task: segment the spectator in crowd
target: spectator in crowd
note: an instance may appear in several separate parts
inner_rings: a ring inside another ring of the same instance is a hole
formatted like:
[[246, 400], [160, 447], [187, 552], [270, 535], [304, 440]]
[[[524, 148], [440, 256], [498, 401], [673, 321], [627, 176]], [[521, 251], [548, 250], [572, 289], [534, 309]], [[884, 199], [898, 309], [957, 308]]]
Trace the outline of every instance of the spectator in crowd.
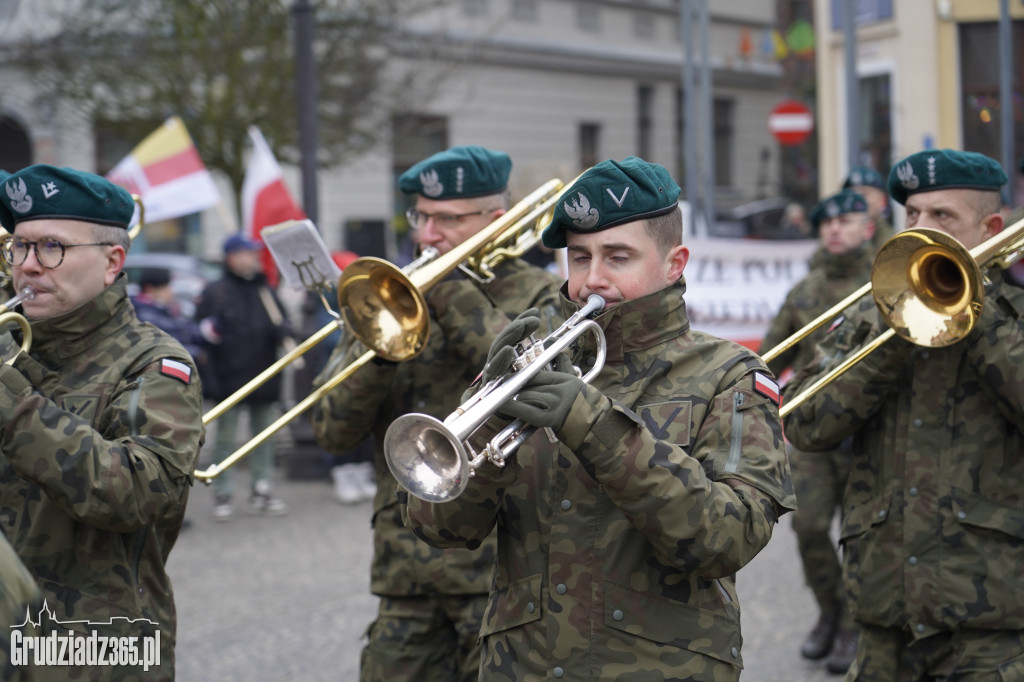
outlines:
[[[223, 401], [276, 361], [278, 350], [291, 335], [291, 330], [276, 296], [266, 282], [260, 257], [263, 244], [236, 233], [226, 239], [223, 246], [224, 268], [222, 279], [208, 285], [201, 295], [196, 314], [205, 341], [203, 382], [206, 397], [218, 402]], [[247, 409], [251, 434], [255, 436], [271, 425], [276, 417], [276, 404], [280, 401], [281, 377], [276, 375], [249, 394], [238, 406], [228, 411], [215, 421], [213, 463], [219, 463], [235, 450], [240, 408]], [[272, 495], [275, 453], [273, 439], [267, 439], [247, 457], [250, 473], [249, 512], [267, 516], [278, 516], [288, 513], [287, 503]], [[213, 479], [215, 502], [213, 514], [216, 520], [228, 520], [234, 512], [232, 474], [229, 469]]]

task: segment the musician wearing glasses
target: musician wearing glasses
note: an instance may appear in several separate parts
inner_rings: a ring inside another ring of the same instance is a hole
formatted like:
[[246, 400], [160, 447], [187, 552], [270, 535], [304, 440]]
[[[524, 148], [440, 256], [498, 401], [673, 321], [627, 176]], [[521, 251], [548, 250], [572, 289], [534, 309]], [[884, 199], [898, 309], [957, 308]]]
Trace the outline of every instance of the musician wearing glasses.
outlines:
[[[430, 309], [430, 328], [425, 350], [413, 360], [397, 364], [378, 358], [362, 367], [314, 407], [313, 422], [317, 439], [326, 450], [343, 455], [369, 436], [375, 436], [376, 497], [373, 502], [374, 552], [371, 571], [371, 591], [380, 597], [377, 618], [368, 631], [369, 640], [362, 653], [360, 679], [366, 681], [477, 680], [480, 659], [479, 632], [495, 554], [493, 538], [472, 549], [436, 550], [420, 540], [403, 526], [398, 500], [398, 486], [385, 461], [382, 444], [387, 427], [400, 415], [422, 411], [442, 418], [458, 405], [461, 394], [479, 372], [494, 337], [522, 311], [533, 306], [544, 310], [545, 327], [554, 328], [560, 320], [557, 305], [558, 278], [517, 258], [501, 263], [492, 282], [479, 283], [459, 273], [424, 292]], [[428, 157], [399, 176], [399, 187], [416, 198], [408, 216], [420, 248], [435, 247], [443, 256], [505, 213], [509, 206], [508, 183], [512, 162], [506, 153], [477, 146], [458, 146]], [[341, 340], [315, 384], [319, 386], [366, 351], [362, 344], [350, 336]]]
[[[857, 681], [898, 680], [904, 681], [1024, 679], [1024, 456], [1024, 291], [997, 268], [989, 268], [981, 313], [972, 329], [943, 347], [917, 346], [898, 334], [797, 407], [785, 419], [785, 434], [797, 447], [810, 451], [829, 450], [851, 437], [850, 474], [843, 496], [843, 574], [851, 608], [861, 630], [856, 658], [845, 679]], [[970, 250], [1003, 231], [1000, 189], [1008, 179], [997, 162], [981, 154], [945, 149], [918, 152], [894, 164], [888, 179], [889, 195], [906, 208], [907, 229], [930, 227], [954, 238]], [[816, 359], [785, 388], [789, 399], [830, 369], [884, 331], [887, 326], [870, 296], [850, 308], [818, 344]], [[929, 325], [920, 337], [949, 336], [952, 319], [935, 329]]]
[[[38, 583], [53, 618], [78, 634], [160, 639], [161, 663], [144, 674], [140, 668], [117, 666], [90, 669], [52, 668], [47, 671], [63, 679], [121, 679], [126, 675], [166, 681], [174, 678], [175, 610], [165, 562], [178, 536], [203, 437], [201, 392], [191, 357], [177, 341], [155, 327], [139, 322], [127, 295], [124, 264], [134, 203], [129, 193], [99, 176], [69, 169], [36, 164], [6, 177], [0, 196], [0, 224], [10, 233], [2, 243], [3, 257], [10, 266], [16, 292], [30, 286], [36, 294], [20, 308], [32, 327], [31, 349], [0, 367], [0, 527]], [[9, 343], [3, 355], [9, 361], [16, 349]]]
[[[554, 433], [554, 444], [541, 429], [500, 467], [485, 461], [454, 501], [432, 503], [407, 496], [407, 521], [417, 534], [439, 547], [475, 546], [497, 528], [498, 548], [491, 594], [481, 633], [484, 649], [482, 680], [737, 680], [742, 669], [740, 618], [734, 575], [765, 546], [779, 517], [795, 506], [778, 411], [778, 387], [762, 360], [742, 346], [692, 329], [686, 313], [683, 272], [690, 254], [683, 242], [678, 186], [663, 167], [631, 156], [620, 162], [606, 160], [589, 169], [563, 193], [542, 239], [549, 248], [568, 248], [568, 280], [561, 288], [562, 307], [568, 316], [596, 293], [607, 303], [594, 319], [605, 335], [606, 359], [593, 383], [585, 383], [560, 359], [557, 370], [539, 370], [516, 396], [497, 406], [475, 447], [514, 417]], [[513, 358], [513, 346], [540, 323], [529, 310], [493, 343], [483, 381], [502, 376]], [[582, 335], [572, 364], [585, 372], [594, 365], [596, 338]]]
[[[812, 660], [827, 658], [825, 664], [830, 672], [843, 673], [849, 666], [856, 649], [856, 628], [845, 604], [840, 561], [830, 533], [849, 471], [849, 453], [842, 448], [830, 453], [806, 453], [790, 447], [789, 456], [799, 507], [792, 518], [805, 578], [819, 608], [819, 617], [801, 646], [801, 655]], [[810, 220], [821, 246], [811, 270], [790, 290], [761, 343], [762, 353], [776, 347], [869, 281], [875, 249], [871, 241], [874, 226], [869, 213], [870, 205], [861, 194], [846, 189], [821, 200], [812, 210]], [[789, 368], [799, 369], [813, 358], [816, 339], [823, 333], [819, 331], [794, 344], [766, 362], [777, 376]]]

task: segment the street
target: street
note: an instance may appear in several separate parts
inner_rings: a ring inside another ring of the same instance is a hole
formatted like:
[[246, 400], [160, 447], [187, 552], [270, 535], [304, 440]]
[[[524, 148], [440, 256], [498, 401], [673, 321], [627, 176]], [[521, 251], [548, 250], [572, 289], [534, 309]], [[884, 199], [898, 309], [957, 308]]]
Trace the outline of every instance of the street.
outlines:
[[[237, 681], [306, 682], [357, 680], [361, 636], [376, 611], [376, 599], [368, 591], [371, 550], [370, 502], [345, 507], [335, 502], [329, 481], [286, 480], [282, 472], [276, 491], [291, 507], [290, 515], [274, 518], [254, 517], [239, 509], [228, 523], [212, 519], [212, 490], [200, 483], [192, 490], [187, 517], [192, 524], [183, 531], [168, 561], [178, 609], [177, 678], [181, 682]], [[739, 575], [745, 669], [741, 678], [746, 682], [838, 682], [842, 677], [827, 674], [822, 664], [803, 660], [797, 650], [817, 615], [809, 590], [804, 587], [789, 518], [785, 516], [768, 547]], [[234, 473], [236, 490], [248, 489], [248, 471], [241, 467]]]

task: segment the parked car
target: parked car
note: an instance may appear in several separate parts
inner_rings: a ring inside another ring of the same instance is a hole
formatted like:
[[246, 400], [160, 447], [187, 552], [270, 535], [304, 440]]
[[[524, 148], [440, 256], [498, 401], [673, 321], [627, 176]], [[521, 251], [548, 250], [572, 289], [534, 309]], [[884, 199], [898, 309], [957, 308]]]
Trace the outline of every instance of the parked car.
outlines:
[[175, 253], [144, 253], [134, 254], [128, 253], [124, 269], [127, 274], [129, 295], [136, 295], [139, 291], [138, 281], [142, 270], [152, 268], [168, 270], [171, 276], [171, 286], [182, 315], [192, 319], [194, 315], [198, 299], [208, 282], [220, 278], [221, 268], [217, 263], [204, 260], [192, 255]]
[[757, 239], [781, 239], [792, 238], [783, 233], [783, 225], [786, 208], [793, 201], [782, 197], [772, 197], [746, 203], [720, 213], [717, 217], [709, 236]]
[[719, 209], [711, 228], [707, 230], [695, 228], [703, 228], [703, 216], [697, 216], [697, 226], [690, 225], [693, 219], [691, 206], [684, 199], [679, 202], [683, 212], [684, 234], [706, 233], [710, 237], [742, 239], [783, 239], [792, 238], [783, 232], [783, 224], [786, 207], [792, 201], [783, 197], [773, 197], [749, 202], [727, 209]]

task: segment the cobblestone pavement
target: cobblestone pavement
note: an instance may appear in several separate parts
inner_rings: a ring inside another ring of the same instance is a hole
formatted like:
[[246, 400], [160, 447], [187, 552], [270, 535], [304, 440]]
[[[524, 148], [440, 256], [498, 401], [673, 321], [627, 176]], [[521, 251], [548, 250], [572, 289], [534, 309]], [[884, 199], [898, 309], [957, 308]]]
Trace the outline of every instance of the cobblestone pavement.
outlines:
[[[376, 610], [376, 598], [367, 592], [371, 550], [370, 503], [346, 506], [336, 503], [328, 480], [288, 481], [282, 475], [275, 492], [291, 506], [289, 515], [273, 518], [250, 516], [240, 509], [227, 523], [212, 519], [212, 489], [198, 483], [192, 492], [187, 517], [191, 524], [182, 533], [167, 564], [175, 589], [178, 614], [177, 677], [179, 682], [239, 681], [254, 682], [308, 682], [357, 680], [361, 637]], [[768, 546], [739, 576], [743, 632], [744, 682], [838, 682], [842, 677], [827, 674], [821, 664], [800, 659], [798, 646], [817, 615], [809, 590], [804, 586], [790, 523], [786, 516]], [[236, 490], [248, 489], [248, 470], [233, 471]]]

